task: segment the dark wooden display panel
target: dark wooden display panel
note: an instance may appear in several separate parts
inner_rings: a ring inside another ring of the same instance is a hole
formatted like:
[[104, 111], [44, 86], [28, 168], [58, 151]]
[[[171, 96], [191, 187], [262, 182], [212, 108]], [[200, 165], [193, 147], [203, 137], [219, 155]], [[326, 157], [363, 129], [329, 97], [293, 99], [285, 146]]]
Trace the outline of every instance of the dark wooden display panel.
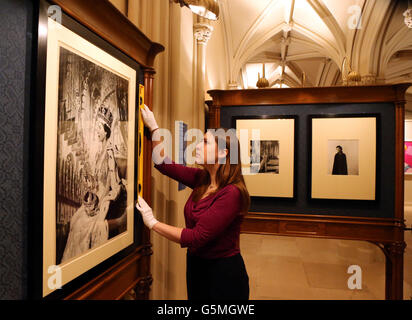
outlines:
[[328, 104], [391, 103], [394, 109], [395, 119], [395, 131], [394, 135], [395, 155], [390, 155], [395, 158], [395, 167], [393, 171], [395, 184], [393, 188], [394, 198], [393, 218], [372, 217], [354, 217], [318, 214], [297, 214], [265, 212], [250, 212], [245, 218], [242, 228], [242, 232], [247, 233], [280, 235], [286, 236], [344, 239], [368, 241], [375, 244], [381, 248], [386, 258], [386, 276], [385, 291], [386, 299], [403, 299], [403, 258], [406, 245], [404, 238], [405, 225], [404, 220], [404, 117], [405, 91], [412, 84], [404, 83], [403, 84], [367, 86], [267, 89], [227, 90], [212, 90], [208, 91], [214, 101], [208, 103], [209, 109], [207, 122], [209, 128], [221, 128], [221, 109], [227, 107], [243, 107], [289, 105]]
[[[150, 40], [131, 22], [107, 0], [100, 0], [91, 6], [90, 1], [78, 0], [49, 0], [50, 4], [55, 4], [61, 7], [64, 13], [88, 29], [140, 65], [144, 79], [139, 80], [145, 84], [145, 103], [152, 110], [153, 94], [153, 81], [155, 72], [153, 65], [156, 55], [164, 50], [163, 46]], [[148, 299], [152, 278], [150, 271], [150, 257], [152, 253], [149, 230], [141, 223], [138, 230], [134, 230], [142, 237], [136, 241], [140, 245], [122, 258], [106, 264], [104, 270], [79, 286], [70, 291], [63, 299], [102, 299], [107, 300], [120, 299], [134, 287], [137, 294], [137, 299]], [[143, 178], [144, 182], [143, 196], [151, 206], [151, 152], [145, 152], [144, 159]], [[45, 55], [45, 39], [38, 38], [38, 55]], [[143, 144], [145, 150], [151, 150], [151, 141], [146, 131]], [[38, 130], [41, 134], [43, 121], [40, 116], [36, 115]], [[39, 105], [44, 104], [44, 98], [40, 95], [35, 98]], [[45, 69], [44, 61], [39, 60], [37, 67], [40, 70]], [[47, 23], [44, 16], [40, 16], [40, 23]], [[34, 172], [33, 179], [41, 179], [40, 175]], [[34, 160], [34, 167], [42, 165]], [[40, 11], [45, 4], [40, 0]], [[138, 92], [138, 83], [135, 84]], [[42, 76], [37, 76], [43, 81]], [[38, 265], [33, 267], [37, 269]]]

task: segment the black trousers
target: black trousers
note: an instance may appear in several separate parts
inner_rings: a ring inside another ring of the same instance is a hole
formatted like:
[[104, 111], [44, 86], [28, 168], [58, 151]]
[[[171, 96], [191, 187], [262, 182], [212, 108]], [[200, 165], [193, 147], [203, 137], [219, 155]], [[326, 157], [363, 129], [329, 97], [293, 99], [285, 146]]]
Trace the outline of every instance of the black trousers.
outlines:
[[186, 273], [188, 300], [249, 300], [249, 278], [245, 266], [244, 261], [240, 253], [236, 255], [227, 258], [207, 259], [197, 257], [187, 253], [187, 271]]

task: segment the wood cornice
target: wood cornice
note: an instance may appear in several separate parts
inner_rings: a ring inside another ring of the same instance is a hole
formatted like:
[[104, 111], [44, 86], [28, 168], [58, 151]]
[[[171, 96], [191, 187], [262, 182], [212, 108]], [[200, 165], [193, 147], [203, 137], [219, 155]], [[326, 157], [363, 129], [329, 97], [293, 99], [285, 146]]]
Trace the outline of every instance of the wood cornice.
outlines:
[[405, 226], [403, 219], [364, 217], [349, 217], [341, 216], [297, 214], [273, 213], [266, 213], [250, 212], [244, 219], [241, 229], [241, 233], [275, 234], [273, 235], [325, 238], [344, 239], [386, 242], [390, 243]]
[[230, 106], [261, 105], [310, 104], [337, 103], [356, 103], [404, 101], [405, 92], [412, 83], [402, 83], [400, 84], [366, 86], [347, 86], [325, 87], [286, 88], [250, 89], [228, 90], [209, 90], [208, 92], [213, 99], [214, 106]]
[[152, 253], [151, 246], [146, 244], [136, 248], [133, 252], [113, 266], [85, 285], [64, 298], [64, 300], [99, 300], [114, 299], [119, 300], [128, 292], [136, 286], [142, 279], [151, 278], [151, 275], [147, 275], [146, 268], [147, 261], [142, 262], [144, 259], [149, 260]]
[[152, 67], [157, 54], [165, 50], [161, 44], [152, 41], [142, 32], [124, 15], [111, 3], [107, 0], [88, 1], [80, 0], [50, 0], [54, 3], [61, 7], [63, 11], [91, 30], [117, 48], [135, 60], [144, 67]]

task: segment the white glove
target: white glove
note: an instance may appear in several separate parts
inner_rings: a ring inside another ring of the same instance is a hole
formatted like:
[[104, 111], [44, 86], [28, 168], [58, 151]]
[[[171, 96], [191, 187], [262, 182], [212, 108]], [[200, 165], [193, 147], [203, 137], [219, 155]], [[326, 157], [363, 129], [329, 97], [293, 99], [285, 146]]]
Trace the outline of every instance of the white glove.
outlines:
[[[162, 142], [153, 149], [152, 155], [152, 159], [154, 163], [159, 165], [163, 163], [165, 158], [165, 152], [163, 156], [161, 156], [161, 150], [164, 149], [163, 142]], [[156, 133], [158, 131], [157, 129]]]
[[141, 196], [138, 196], [138, 200], [136, 204], [136, 207], [141, 214], [145, 225], [150, 229], [152, 229], [154, 225], [159, 222], [154, 218], [154, 217], [152, 209], [145, 201]]
[[[153, 112], [149, 109], [147, 105], [143, 105], [145, 106], [141, 110], [143, 121], [152, 133], [152, 141], [159, 141], [162, 139], [161, 138], [159, 130], [153, 131], [154, 130], [159, 128], [155, 119]], [[161, 156], [160, 154], [161, 152], [164, 148], [163, 142], [162, 142], [154, 148], [152, 155], [152, 160], [153, 160], [155, 164], [162, 164], [165, 158], [165, 155]]]
[[151, 132], [156, 129], [159, 128], [154, 116], [153, 112], [151, 111], [147, 105], [144, 105], [144, 108], [141, 108], [141, 112], [144, 124], [149, 128]]

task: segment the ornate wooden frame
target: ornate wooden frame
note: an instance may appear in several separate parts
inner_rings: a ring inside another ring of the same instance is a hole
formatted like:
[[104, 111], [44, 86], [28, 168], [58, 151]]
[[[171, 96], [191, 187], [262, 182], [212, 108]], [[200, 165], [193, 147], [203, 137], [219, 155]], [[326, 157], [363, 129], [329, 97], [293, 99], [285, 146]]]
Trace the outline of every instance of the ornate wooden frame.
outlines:
[[208, 91], [213, 100], [209, 105], [208, 122], [208, 128], [220, 128], [220, 110], [226, 106], [240, 106], [283, 105], [291, 104], [295, 105], [333, 103], [354, 103], [393, 102], [395, 109], [395, 183], [395, 205], [393, 218], [374, 218], [296, 214], [252, 212], [246, 216], [242, 226], [242, 233], [269, 234], [300, 237], [328, 238], [369, 241], [381, 248], [386, 258], [386, 274], [385, 293], [386, 299], [403, 299], [403, 258], [406, 245], [404, 238], [405, 225], [404, 220], [404, 119], [405, 91], [412, 84], [406, 83], [394, 85], [360, 86], [344, 87], [321, 87], [273, 89], [221, 90], [212, 90]]
[[[153, 83], [155, 71], [153, 65], [156, 55], [164, 50], [163, 46], [150, 40], [130, 21], [107, 0], [100, 0], [92, 7], [89, 2], [81, 0], [48, 0], [52, 4], [57, 5], [68, 15], [125, 54], [140, 65], [144, 74], [144, 89], [145, 103], [152, 110], [153, 94]], [[63, 299], [120, 299], [132, 289], [136, 288], [137, 299], [148, 299], [152, 278], [150, 271], [150, 256], [152, 252], [150, 240], [150, 231], [141, 224], [141, 245], [125, 257], [115, 263], [108, 264], [106, 270], [69, 294]], [[151, 152], [145, 152], [143, 162], [143, 179], [145, 183], [143, 189], [143, 196], [150, 205], [151, 193]], [[37, 58], [44, 53], [45, 38], [39, 37], [35, 40], [36, 54]], [[150, 134], [145, 133], [143, 144], [144, 150], [151, 150]], [[33, 130], [41, 131], [42, 123], [41, 116], [37, 112], [34, 116], [38, 122]], [[41, 95], [34, 94], [34, 100], [40, 105], [44, 102]], [[33, 169], [32, 180], [42, 179]], [[43, 61], [39, 59], [36, 66], [40, 71], [43, 67]], [[43, 75], [37, 75], [37, 79], [32, 80], [34, 84], [38, 79], [41, 84]], [[34, 159], [32, 169], [39, 166], [38, 159]], [[39, 16], [39, 28], [44, 22], [45, 17]], [[34, 200], [33, 207], [39, 207], [38, 201]], [[35, 230], [31, 232], [33, 237], [38, 236]], [[35, 286], [31, 278], [29, 285]], [[39, 11], [43, 4], [39, 1]], [[107, 23], [113, 20], [117, 23]], [[37, 144], [37, 140], [32, 144]]]

